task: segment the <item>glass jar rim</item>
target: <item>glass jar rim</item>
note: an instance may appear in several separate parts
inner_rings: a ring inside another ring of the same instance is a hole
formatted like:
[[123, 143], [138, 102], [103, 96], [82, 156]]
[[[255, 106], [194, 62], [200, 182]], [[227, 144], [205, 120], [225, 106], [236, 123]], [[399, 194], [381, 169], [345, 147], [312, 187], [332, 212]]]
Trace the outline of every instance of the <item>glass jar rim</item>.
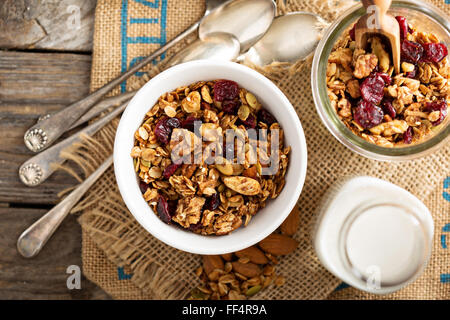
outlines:
[[[450, 133], [450, 122], [433, 136], [421, 143], [403, 147], [392, 148], [382, 147], [367, 141], [355, 134], [349, 129], [344, 124], [338, 116], [331, 104], [326, 91], [325, 79], [328, 57], [334, 44], [339, 38], [344, 30], [348, 28], [350, 24], [365, 13], [365, 11], [361, 4], [352, 7], [343, 13], [340, 18], [333, 22], [323, 36], [316, 49], [311, 70], [311, 82], [314, 102], [319, 116], [324, 124], [337, 140], [350, 149], [366, 157], [377, 160], [408, 160], [420, 157], [435, 151], [444, 141], [448, 140]], [[450, 35], [450, 21], [442, 11], [430, 4], [416, 1], [417, 0], [393, 0], [391, 8], [406, 8], [426, 14], [430, 19], [435, 21]]]

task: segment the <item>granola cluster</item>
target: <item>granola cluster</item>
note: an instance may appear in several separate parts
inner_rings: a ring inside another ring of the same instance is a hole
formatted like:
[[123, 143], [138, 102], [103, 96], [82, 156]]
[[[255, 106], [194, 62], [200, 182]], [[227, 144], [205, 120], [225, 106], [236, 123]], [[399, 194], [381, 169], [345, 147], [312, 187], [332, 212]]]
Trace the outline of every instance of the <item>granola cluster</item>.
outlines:
[[436, 38], [433, 34], [416, 30], [406, 22], [405, 17], [397, 16], [401, 32], [401, 73], [394, 75], [394, 68], [388, 47], [379, 36], [369, 37], [367, 51], [355, 47], [354, 27], [336, 43], [329, 57], [326, 76], [328, 94], [331, 104], [344, 124], [355, 134], [370, 142], [383, 147], [400, 147], [415, 143], [420, 143], [445, 126], [448, 109], [450, 66], [447, 56], [447, 47]]
[[[188, 86], [178, 88], [161, 96], [158, 101], [147, 113], [142, 124], [135, 133], [135, 144], [131, 152], [143, 196], [153, 210], [163, 221], [203, 235], [225, 235], [242, 226], [247, 226], [252, 217], [265, 205], [268, 199], [277, 197], [284, 186], [290, 148], [284, 146], [283, 131], [273, 116], [263, 108], [254, 95], [231, 80], [200, 81]], [[276, 162], [276, 170], [270, 172], [269, 167]], [[232, 132], [233, 139], [226, 138]]]

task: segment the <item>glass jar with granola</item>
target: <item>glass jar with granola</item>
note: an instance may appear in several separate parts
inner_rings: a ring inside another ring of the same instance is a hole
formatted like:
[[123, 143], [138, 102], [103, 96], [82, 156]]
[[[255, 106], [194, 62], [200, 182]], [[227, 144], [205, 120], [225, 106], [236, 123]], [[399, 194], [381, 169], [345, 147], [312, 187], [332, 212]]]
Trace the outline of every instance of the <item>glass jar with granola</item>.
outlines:
[[334, 136], [347, 147], [367, 157], [382, 160], [399, 160], [410, 159], [427, 154], [437, 149], [450, 133], [448, 114], [448, 107], [450, 67], [447, 48], [449, 44], [450, 26], [444, 14], [429, 4], [420, 4], [413, 1], [403, 2], [393, 1], [389, 14], [395, 16], [399, 24], [401, 32], [401, 70], [397, 75], [394, 71], [389, 45], [381, 36], [369, 36], [368, 46], [363, 50], [355, 47], [353, 24], [366, 12], [363, 8], [352, 8], [341, 16], [328, 30], [319, 44], [314, 58], [312, 74], [312, 88], [316, 106], [322, 120]]
[[254, 95], [233, 81], [227, 80], [201, 81], [163, 94], [158, 101], [147, 113], [141, 125], [135, 133], [135, 143], [131, 153], [144, 198], [163, 222], [175, 225], [195, 233], [206, 235], [225, 235], [242, 226], [247, 226], [253, 216], [269, 201], [279, 195], [285, 184], [285, 176], [289, 160], [290, 147], [284, 146], [283, 131], [275, 118], [262, 106]]
[[366, 50], [355, 48], [355, 25], [341, 40], [337, 42], [328, 59], [327, 76], [327, 84], [330, 101], [344, 124], [354, 133], [368, 141], [383, 147], [397, 147], [420, 142], [442, 124], [447, 115], [449, 91], [450, 64], [447, 57], [448, 53], [447, 46], [431, 32], [420, 30], [409, 24], [404, 16], [396, 16], [401, 32], [401, 73], [395, 75], [389, 47], [379, 35], [368, 38], [369, 46]]

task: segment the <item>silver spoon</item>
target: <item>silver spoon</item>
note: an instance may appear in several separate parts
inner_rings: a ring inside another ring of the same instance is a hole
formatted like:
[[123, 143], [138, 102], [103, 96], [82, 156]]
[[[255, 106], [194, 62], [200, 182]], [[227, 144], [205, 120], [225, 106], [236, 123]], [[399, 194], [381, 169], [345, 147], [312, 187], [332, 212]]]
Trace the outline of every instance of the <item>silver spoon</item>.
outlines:
[[82, 135], [92, 136], [107, 124], [122, 113], [128, 104], [128, 101], [127, 101], [105, 116], [74, 134], [29, 159], [20, 166], [19, 171], [20, 180], [27, 186], [32, 187], [39, 185], [57, 170], [58, 166], [67, 161], [61, 156], [61, 152], [75, 143], [82, 141]]
[[[276, 6], [274, 1], [270, 0], [254, 0], [250, 1], [242, 0], [236, 0], [228, 3], [224, 6], [218, 7], [207, 16], [204, 17], [199, 27], [199, 38], [202, 40], [211, 33], [220, 32], [230, 33], [238, 39], [241, 45], [241, 52], [245, 52], [257, 41], [261, 38], [271, 25], [276, 13]], [[257, 16], [257, 20], [252, 20]]]
[[240, 43], [232, 34], [217, 32], [205, 36], [203, 40], [198, 39], [172, 57], [165, 66], [170, 67], [184, 62], [203, 59], [214, 60], [230, 61], [239, 55], [240, 49]]
[[315, 49], [320, 39], [321, 34], [326, 24], [324, 20], [319, 16], [313, 13], [305, 12], [294, 12], [281, 16], [276, 17], [266, 34], [243, 55], [237, 58], [237, 61], [249, 61], [258, 66], [265, 66], [270, 64], [275, 61], [280, 62], [295, 62], [299, 60], [307, 58]]
[[54, 232], [69, 213], [73, 207], [81, 198], [84, 194], [95, 182], [113, 162], [112, 154], [106, 161], [72, 192], [56, 206], [38, 220], [22, 233], [17, 242], [17, 248], [19, 253], [26, 258], [30, 258], [36, 256], [40, 251]]
[[[273, 20], [275, 12], [275, 3], [271, 0], [233, 0], [222, 3], [218, 0], [206, 0], [207, 9], [203, 18], [174, 39], [134, 66], [121, 75], [93, 93], [77, 102], [72, 104], [48, 118], [37, 123], [26, 132], [24, 136], [24, 141], [27, 148], [34, 152], [38, 152], [46, 148], [65, 132], [65, 130], [78, 120], [85, 112], [101, 99], [105, 94], [132, 75], [155, 58], [170, 48], [176, 43], [194, 31], [199, 25], [201, 28], [201, 36], [204, 37], [210, 33], [223, 31], [238, 35], [238, 40], [243, 41], [246, 47], [252, 40], [257, 41], [267, 30]], [[214, 18], [204, 19], [212, 14]], [[229, 17], [234, 17], [233, 21], [229, 21]], [[221, 25], [226, 22], [230, 23], [230, 25]], [[223, 15], [227, 18], [224, 20], [221, 15]], [[272, 8], [268, 11], [266, 8]]]

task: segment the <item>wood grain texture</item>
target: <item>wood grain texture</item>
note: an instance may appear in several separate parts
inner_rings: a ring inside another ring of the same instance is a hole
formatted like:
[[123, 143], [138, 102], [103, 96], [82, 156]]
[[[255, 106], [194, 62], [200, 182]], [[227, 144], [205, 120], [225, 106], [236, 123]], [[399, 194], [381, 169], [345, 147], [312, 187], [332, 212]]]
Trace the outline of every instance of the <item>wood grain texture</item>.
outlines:
[[19, 52], [0, 52], [0, 197], [0, 202], [46, 204], [54, 204], [59, 201], [57, 193], [76, 184], [76, 180], [64, 173], [57, 172], [41, 185], [33, 188], [27, 187], [20, 182], [18, 175], [18, 169], [22, 163], [34, 154], [26, 148], [23, 142], [23, 136], [26, 130], [34, 124], [39, 116], [62, 108], [88, 94], [89, 88], [90, 66], [91, 59], [90, 55]]
[[42, 209], [6, 208], [0, 208], [0, 253], [0, 300], [7, 299], [110, 299], [107, 294], [83, 277], [81, 281], [81, 289], [68, 290], [66, 283], [68, 276], [66, 272], [68, 266], [73, 265], [81, 266], [81, 232], [75, 216], [69, 216], [62, 224], [37, 257], [30, 259], [25, 259], [18, 254], [16, 247], [17, 238], [26, 228], [43, 215], [47, 211]]
[[92, 38], [96, 0], [2, 0], [0, 7], [0, 48], [19, 49], [46, 49], [66, 51], [92, 51]]

